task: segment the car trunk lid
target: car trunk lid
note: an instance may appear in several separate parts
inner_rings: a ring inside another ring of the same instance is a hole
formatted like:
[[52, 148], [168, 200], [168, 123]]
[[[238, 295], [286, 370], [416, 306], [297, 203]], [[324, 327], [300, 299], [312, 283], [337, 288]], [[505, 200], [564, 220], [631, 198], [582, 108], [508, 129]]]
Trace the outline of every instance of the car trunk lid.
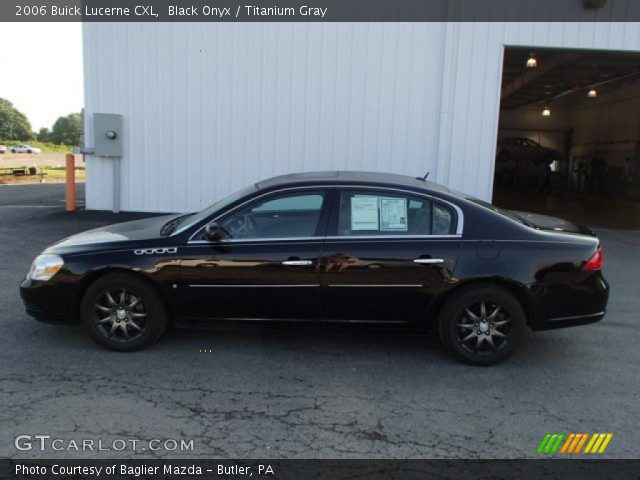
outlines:
[[595, 237], [596, 235], [592, 230], [585, 226], [576, 224], [563, 219], [551, 216], [529, 212], [511, 210], [516, 214], [532, 226], [539, 229], [557, 232], [562, 232], [586, 235]]

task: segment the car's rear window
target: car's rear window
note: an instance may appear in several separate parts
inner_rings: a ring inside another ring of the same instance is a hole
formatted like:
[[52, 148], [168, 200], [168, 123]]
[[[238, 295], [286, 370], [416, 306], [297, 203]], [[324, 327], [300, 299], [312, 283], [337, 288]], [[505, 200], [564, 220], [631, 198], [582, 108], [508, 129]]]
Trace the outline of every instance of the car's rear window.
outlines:
[[498, 207], [492, 204], [472, 196], [456, 190], [450, 189], [450, 193], [458, 197], [466, 200], [493, 211], [508, 218], [524, 225], [531, 226], [529, 223], [520, 216], [514, 212], [509, 210]]

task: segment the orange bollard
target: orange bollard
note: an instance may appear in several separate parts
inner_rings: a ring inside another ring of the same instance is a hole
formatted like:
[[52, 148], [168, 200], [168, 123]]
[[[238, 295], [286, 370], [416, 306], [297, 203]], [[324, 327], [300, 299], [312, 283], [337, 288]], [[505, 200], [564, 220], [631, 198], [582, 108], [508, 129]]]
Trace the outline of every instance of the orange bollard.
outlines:
[[76, 199], [75, 176], [75, 158], [73, 154], [67, 154], [66, 157], [66, 211], [70, 212], [75, 211], [76, 207]]

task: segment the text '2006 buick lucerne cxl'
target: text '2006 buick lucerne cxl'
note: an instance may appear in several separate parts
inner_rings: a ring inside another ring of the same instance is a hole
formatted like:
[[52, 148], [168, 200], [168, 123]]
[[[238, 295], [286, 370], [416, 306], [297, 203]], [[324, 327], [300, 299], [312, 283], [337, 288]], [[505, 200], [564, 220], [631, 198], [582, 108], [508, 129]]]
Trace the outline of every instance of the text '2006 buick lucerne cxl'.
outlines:
[[543, 330], [597, 322], [604, 316], [610, 289], [602, 274], [603, 258], [598, 238], [590, 230], [550, 217], [504, 210], [423, 179], [377, 173], [353, 172], [323, 172], [288, 175], [265, 180], [223, 199], [198, 213], [157, 217], [103, 227], [75, 235], [50, 246], [36, 258], [20, 290], [28, 313], [41, 321], [82, 324], [97, 343], [115, 351], [139, 350], [156, 342], [169, 326], [201, 328], [216, 325], [280, 325], [284, 322], [328, 326], [375, 326], [437, 333], [447, 351], [463, 362], [480, 365], [496, 364], [513, 354], [526, 329]]

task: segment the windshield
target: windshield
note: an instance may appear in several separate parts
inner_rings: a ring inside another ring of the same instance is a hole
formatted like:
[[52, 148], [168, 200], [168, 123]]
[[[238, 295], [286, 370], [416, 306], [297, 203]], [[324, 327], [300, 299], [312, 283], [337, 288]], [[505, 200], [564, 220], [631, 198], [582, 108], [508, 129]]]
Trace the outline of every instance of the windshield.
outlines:
[[497, 213], [516, 221], [520, 223], [529, 226], [533, 226], [528, 222], [524, 218], [513, 211], [506, 209], [501, 208], [482, 200], [459, 191], [454, 190], [450, 188], [450, 193], [464, 199], [472, 202], [476, 204], [489, 209]]
[[[256, 191], [257, 189], [256, 185], [252, 185], [219, 200], [208, 207], [198, 212], [181, 216], [168, 222], [163, 228], [163, 235], [176, 234], [180, 233], [186, 230], [213, 215], [218, 211], [223, 209], [247, 195]], [[165, 227], [173, 227], [171, 228], [165, 229]], [[170, 226], [173, 221], [175, 224]]]

